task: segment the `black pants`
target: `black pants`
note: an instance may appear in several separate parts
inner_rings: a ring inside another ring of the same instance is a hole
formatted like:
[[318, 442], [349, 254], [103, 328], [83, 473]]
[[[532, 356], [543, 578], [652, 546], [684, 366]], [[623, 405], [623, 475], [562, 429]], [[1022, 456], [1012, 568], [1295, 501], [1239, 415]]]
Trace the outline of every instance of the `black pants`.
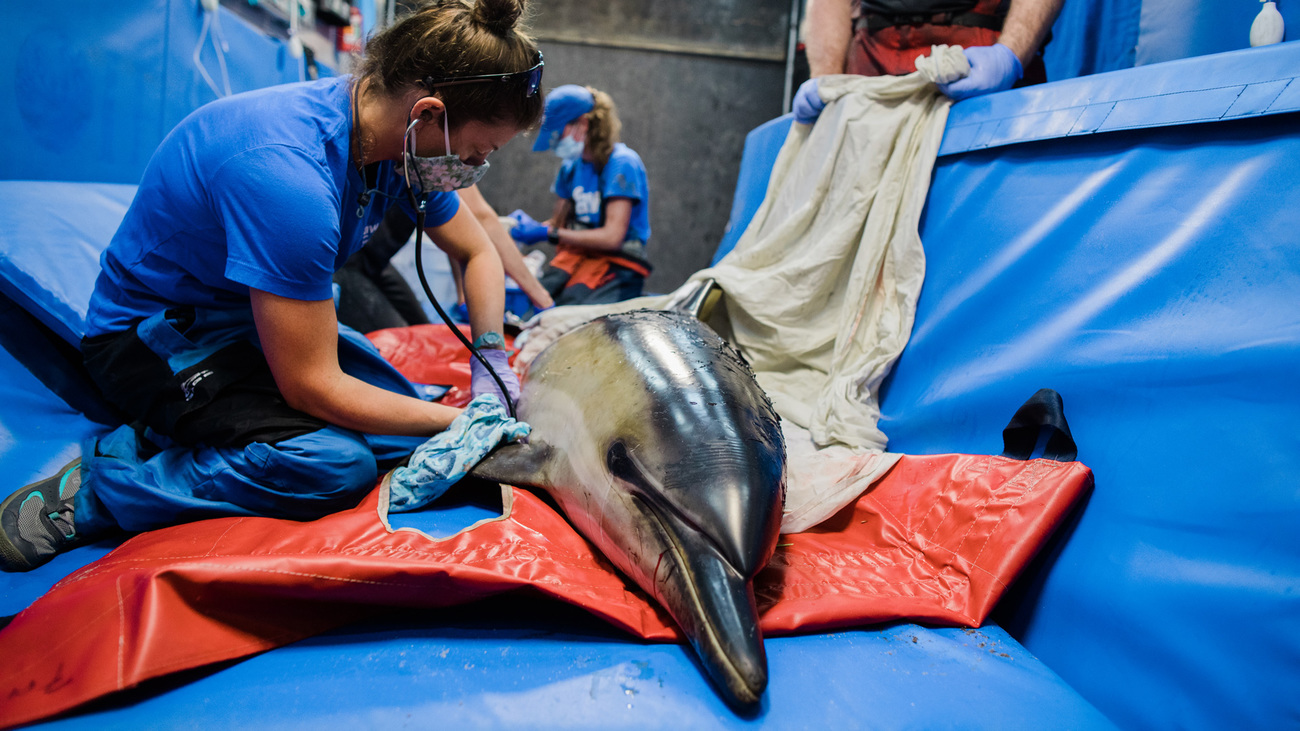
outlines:
[[429, 319], [411, 286], [390, 263], [391, 258], [406, 244], [416, 225], [403, 210], [395, 206], [389, 210], [380, 226], [367, 244], [347, 261], [344, 267], [335, 273], [333, 280], [340, 288], [338, 318], [341, 323], [363, 333], [382, 329], [429, 323]]

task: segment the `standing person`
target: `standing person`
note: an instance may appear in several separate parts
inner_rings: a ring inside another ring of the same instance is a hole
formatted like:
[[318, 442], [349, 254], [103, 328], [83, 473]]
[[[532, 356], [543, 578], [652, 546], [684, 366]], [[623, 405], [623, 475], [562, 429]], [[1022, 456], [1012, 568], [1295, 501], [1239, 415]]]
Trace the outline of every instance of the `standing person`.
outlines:
[[539, 279], [559, 305], [612, 303], [640, 296], [651, 267], [644, 254], [650, 236], [648, 183], [645, 166], [636, 152], [619, 141], [621, 125], [613, 100], [605, 93], [590, 87], [563, 85], [547, 94], [543, 124], [533, 148], [535, 152], [551, 151], [564, 160], [552, 188], [558, 199], [550, 219], [539, 223], [520, 210], [511, 215], [517, 221], [510, 234], [524, 245], [548, 241], [558, 248]]
[[[517, 26], [523, 0], [448, 0], [418, 9], [371, 40], [359, 74], [274, 87], [220, 99], [193, 112], [165, 138], [147, 166], [134, 201], [105, 253], [89, 308], [82, 348], [87, 368], [107, 399], [137, 421], [104, 437], [52, 477], [24, 488], [0, 503], [0, 568], [27, 571], [72, 546], [110, 530], [139, 531], [221, 515], [312, 519], [356, 504], [374, 485], [381, 466], [404, 458], [433, 435], [482, 425], [493, 399], [464, 411], [418, 399], [415, 390], [362, 339], [341, 336], [334, 309], [331, 275], [367, 241], [391, 205], [404, 206], [449, 255], [464, 262], [470, 325], [480, 352], [502, 380], [499, 386], [474, 359], [473, 393], [516, 398], [519, 384], [507, 366], [502, 333], [504, 278], [500, 257], [453, 190], [473, 184], [487, 168], [487, 156], [540, 117], [541, 53]], [[494, 419], [515, 426], [498, 403]], [[476, 445], [475, 461], [496, 443]]]
[[818, 77], [844, 73], [864, 75], [899, 75], [914, 72], [916, 57], [928, 54], [932, 45], [961, 45], [972, 69], [967, 77], [938, 87], [954, 101], [1011, 88], [1019, 82], [1031, 84], [1047, 80], [1040, 51], [1065, 0], [808, 0], [805, 41], [811, 78], [797, 91], [793, 104], [796, 122], [813, 123], [824, 105], [817, 93]]

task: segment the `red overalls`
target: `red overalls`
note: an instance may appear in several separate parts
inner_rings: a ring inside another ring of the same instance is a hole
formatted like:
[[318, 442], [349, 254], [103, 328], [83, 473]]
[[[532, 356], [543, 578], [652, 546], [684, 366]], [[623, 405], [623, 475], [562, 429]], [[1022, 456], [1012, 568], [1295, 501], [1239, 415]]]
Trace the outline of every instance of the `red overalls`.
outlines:
[[[958, 13], [942, 13], [892, 19], [863, 12], [860, 5], [854, 8], [855, 30], [846, 61], [846, 73], [871, 76], [908, 74], [915, 71], [915, 58], [929, 54], [931, 45], [960, 45], [964, 47], [995, 44], [1000, 37], [1001, 19], [1005, 17], [1004, 0], [979, 0], [970, 11]], [[1017, 86], [1041, 83], [1047, 79], [1040, 52], [1026, 68], [1024, 77]]]

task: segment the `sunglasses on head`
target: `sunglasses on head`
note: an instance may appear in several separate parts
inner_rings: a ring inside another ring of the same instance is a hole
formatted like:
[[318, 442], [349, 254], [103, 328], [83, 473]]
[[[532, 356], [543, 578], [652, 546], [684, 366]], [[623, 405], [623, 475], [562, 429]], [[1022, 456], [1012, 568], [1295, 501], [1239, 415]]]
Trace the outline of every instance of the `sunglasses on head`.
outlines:
[[522, 81], [525, 86], [525, 98], [531, 98], [539, 93], [544, 65], [542, 55], [539, 50], [536, 64], [530, 68], [522, 71], [498, 74], [487, 74], [437, 79], [430, 77], [424, 79], [425, 86], [431, 90], [438, 87], [481, 82], [497, 81], [505, 83], [518, 82]]

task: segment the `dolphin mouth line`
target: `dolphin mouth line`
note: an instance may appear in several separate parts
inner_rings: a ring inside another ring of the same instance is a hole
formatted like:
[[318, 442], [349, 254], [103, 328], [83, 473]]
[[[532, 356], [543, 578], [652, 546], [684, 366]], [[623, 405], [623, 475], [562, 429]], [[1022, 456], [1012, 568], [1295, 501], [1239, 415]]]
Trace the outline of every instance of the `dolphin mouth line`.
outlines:
[[[684, 550], [672, 531], [669, 530], [657, 504], [637, 491], [629, 495], [644, 507], [647, 514], [653, 518], [656, 529], [670, 547], [667, 551], [661, 552], [656, 566], [654, 580], [657, 591], [659, 586], [659, 568], [662, 564], [665, 553], [671, 553], [676, 570], [684, 574], [688, 573], [686, 565]], [[697, 585], [688, 581], [683, 583], [696, 614], [711, 646], [721, 649], [723, 645], [714, 625], [704, 610]], [[729, 676], [743, 679], [743, 675], [727, 653], [721, 651], [715, 654], [726, 666]], [[726, 562], [722, 555], [718, 553], [718, 558]], [[690, 636], [683, 630], [689, 643]], [[748, 689], [748, 683], [741, 681]]]

